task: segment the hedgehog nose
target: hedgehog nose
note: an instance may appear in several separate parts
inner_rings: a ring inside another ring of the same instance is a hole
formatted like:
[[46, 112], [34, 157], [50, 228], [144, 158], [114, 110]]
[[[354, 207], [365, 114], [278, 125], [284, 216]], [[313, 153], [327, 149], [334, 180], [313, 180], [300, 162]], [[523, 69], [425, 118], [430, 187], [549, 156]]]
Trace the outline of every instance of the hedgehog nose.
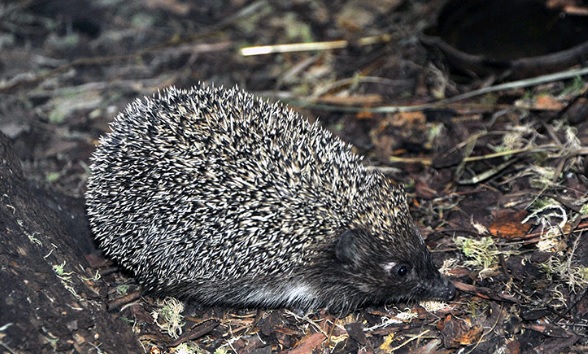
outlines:
[[447, 281], [447, 287], [445, 297], [445, 299], [449, 301], [454, 299], [454, 298], [456, 294], [456, 289], [454, 285], [451, 281]]

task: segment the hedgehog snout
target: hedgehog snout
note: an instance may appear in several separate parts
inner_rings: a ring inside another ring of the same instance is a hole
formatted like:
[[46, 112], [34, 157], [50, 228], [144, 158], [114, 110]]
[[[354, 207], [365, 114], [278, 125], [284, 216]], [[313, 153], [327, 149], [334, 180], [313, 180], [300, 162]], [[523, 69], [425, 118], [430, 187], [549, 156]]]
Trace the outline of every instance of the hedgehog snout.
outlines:
[[446, 301], [450, 301], [455, 297], [456, 293], [456, 289], [454, 285], [451, 281], [446, 278], [442, 277], [440, 273], [436, 269], [435, 271], [436, 275], [426, 283], [425, 288], [425, 297], [435, 299]]

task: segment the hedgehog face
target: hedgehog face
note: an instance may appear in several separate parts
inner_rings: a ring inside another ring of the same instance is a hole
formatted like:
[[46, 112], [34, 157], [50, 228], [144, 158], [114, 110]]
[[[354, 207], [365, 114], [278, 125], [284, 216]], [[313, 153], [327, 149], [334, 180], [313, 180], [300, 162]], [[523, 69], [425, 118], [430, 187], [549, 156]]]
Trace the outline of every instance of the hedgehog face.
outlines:
[[[352, 229], [343, 232], [339, 237], [335, 246], [335, 257], [340, 266], [342, 278], [347, 277], [348, 288], [355, 287], [356, 296], [365, 298], [364, 302], [380, 304], [401, 300], [422, 299], [431, 299], [450, 300], [455, 295], [455, 289], [453, 285], [442, 277], [433, 263], [429, 252], [423, 242], [416, 242], [392, 244], [386, 244], [381, 237], [377, 237], [366, 231], [358, 229]], [[403, 231], [416, 233], [412, 237], [420, 237], [415, 229]], [[401, 240], [400, 236], [394, 239]]]

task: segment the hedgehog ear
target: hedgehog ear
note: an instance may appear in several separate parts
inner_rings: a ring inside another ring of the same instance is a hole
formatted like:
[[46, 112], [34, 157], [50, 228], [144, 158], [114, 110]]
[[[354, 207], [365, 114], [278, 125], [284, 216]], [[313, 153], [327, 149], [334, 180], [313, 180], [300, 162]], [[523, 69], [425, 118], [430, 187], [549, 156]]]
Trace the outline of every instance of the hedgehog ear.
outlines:
[[338, 238], [335, 247], [335, 256], [341, 263], [345, 264], [354, 265], [358, 265], [359, 261], [361, 257], [360, 248], [359, 244], [361, 243], [360, 239], [362, 238], [362, 232], [358, 230], [354, 229], [350, 229], [344, 231]]

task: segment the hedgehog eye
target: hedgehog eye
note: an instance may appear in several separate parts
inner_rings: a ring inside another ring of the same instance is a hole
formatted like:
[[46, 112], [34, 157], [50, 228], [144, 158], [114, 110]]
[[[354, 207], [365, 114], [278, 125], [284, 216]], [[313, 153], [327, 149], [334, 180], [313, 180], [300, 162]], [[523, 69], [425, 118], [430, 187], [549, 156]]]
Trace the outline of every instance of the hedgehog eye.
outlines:
[[401, 277], [405, 277], [409, 272], [409, 268], [408, 265], [404, 264], [401, 263], [394, 266], [390, 271], [391, 276], [403, 278]]
[[411, 269], [410, 264], [406, 263], [389, 262], [389, 263], [383, 265], [384, 270], [388, 273], [391, 278], [403, 278], [407, 276]]

